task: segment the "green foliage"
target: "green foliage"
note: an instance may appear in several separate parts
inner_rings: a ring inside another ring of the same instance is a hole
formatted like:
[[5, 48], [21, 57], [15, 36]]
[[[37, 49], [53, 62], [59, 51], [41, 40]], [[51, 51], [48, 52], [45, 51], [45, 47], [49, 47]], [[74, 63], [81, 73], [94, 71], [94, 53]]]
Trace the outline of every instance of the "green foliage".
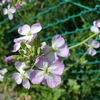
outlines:
[[[23, 24], [29, 24], [31, 25], [36, 22], [40, 22], [43, 26], [43, 30], [39, 33], [40, 38], [41, 36], [41, 41], [45, 40], [50, 43], [51, 39], [53, 35], [58, 34], [62, 35], [65, 39], [65, 40], [69, 47], [78, 43], [79, 43], [88, 37], [92, 34], [93, 34], [89, 29], [93, 21], [93, 20], [97, 20], [100, 16], [99, 15], [99, 7], [95, 10], [93, 9], [97, 6], [95, 5], [100, 5], [100, 1], [98, 0], [87, 0], [75, 0], [69, 0], [71, 2], [64, 2], [68, 0], [30, 0], [32, 1], [32, 2], [22, 7], [22, 9], [17, 11], [14, 15], [14, 19], [12, 21], [8, 20], [7, 16], [4, 16], [2, 12], [2, 7], [0, 10], [0, 63], [0, 69], [5, 67], [8, 69], [8, 73], [5, 75], [5, 79], [1, 84], [7, 87], [4, 90], [6, 94], [7, 95], [8, 91], [8, 87], [10, 86], [12, 90], [17, 92], [16, 98], [17, 97], [18, 99], [18, 97], [22, 98], [29, 95], [31, 96], [32, 100], [99, 100], [100, 98], [100, 90], [99, 92], [100, 86], [100, 72], [97, 70], [100, 70], [100, 64], [96, 63], [98, 62], [100, 57], [99, 53], [94, 57], [90, 57], [87, 54], [85, 58], [80, 59], [82, 55], [86, 52], [87, 48], [83, 45], [70, 51], [71, 57], [70, 55], [68, 59], [64, 59], [65, 68], [64, 73], [62, 77], [62, 81], [61, 85], [56, 88], [52, 89], [45, 86], [39, 85], [31, 85], [31, 89], [29, 90], [24, 89], [21, 85], [17, 85], [11, 77], [15, 70], [15, 68], [10, 64], [6, 64], [4, 61], [5, 55], [8, 56], [13, 47], [13, 39], [19, 37], [17, 30], [17, 28]], [[37, 51], [34, 47], [32, 49], [28, 50], [28, 49], [22, 42], [21, 47], [23, 48], [30, 54], [29, 58], [20, 57], [16, 57], [16, 54], [15, 57], [17, 59], [21, 59], [22, 61], [26, 59], [29, 59], [28, 64], [30, 64], [31, 55], [32, 56], [34, 56], [31, 51], [36, 51], [36, 55], [40, 53], [40, 49], [39, 47]], [[20, 50], [19, 53], [23, 55], [23, 50]], [[98, 37], [94, 38], [99, 40]], [[87, 7], [91, 9], [84, 8]], [[97, 49], [98, 53], [100, 51]], [[41, 42], [39, 41], [37, 40], [37, 42]]]

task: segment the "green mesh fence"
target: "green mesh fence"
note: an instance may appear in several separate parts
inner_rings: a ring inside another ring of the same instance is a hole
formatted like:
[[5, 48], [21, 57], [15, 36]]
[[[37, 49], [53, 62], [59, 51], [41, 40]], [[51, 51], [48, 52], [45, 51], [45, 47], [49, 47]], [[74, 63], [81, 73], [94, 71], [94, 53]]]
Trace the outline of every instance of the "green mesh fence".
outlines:
[[[87, 35], [90, 31], [89, 30], [91, 26], [93, 21], [99, 19], [100, 9], [100, 1], [98, 0], [54, 0], [56, 1], [50, 0], [50, 2], [49, 2], [46, 0], [43, 1], [43, 2], [40, 0], [41, 1], [36, 0], [31, 0], [31, 2], [26, 5], [26, 6], [22, 9], [27, 8], [31, 5], [34, 5], [34, 7], [33, 11], [37, 12], [30, 16], [30, 17], [27, 21], [27, 23], [39, 22], [42, 24], [43, 28], [43, 29], [41, 32], [42, 36], [41, 37], [42, 40], [47, 40], [49, 41], [52, 37], [53, 35], [58, 34], [62, 35], [66, 40], [67, 43], [69, 43], [68, 46], [71, 46], [80, 42], [89, 36]], [[89, 59], [90, 60], [86, 63], [87, 67], [88, 65], [90, 66], [94, 65], [93, 69], [91, 69], [87, 72], [92, 73], [99, 73], [100, 71], [99, 69], [100, 65], [99, 56], [100, 50], [97, 50], [97, 52], [98, 56], [93, 57], [95, 58]], [[25, 24], [23, 23], [19, 23], [16, 19], [15, 24], [16, 22], [16, 26], [10, 25], [11, 26], [9, 30], [8, 28], [2, 35], [6, 37], [9, 34], [11, 34], [15, 32], [20, 25]], [[73, 69], [72, 72], [72, 74], [85, 74], [85, 69], [81, 69], [81, 67], [78, 71]], [[10, 23], [11, 22], [7, 19], [9, 18], [5, 18], [4, 20], [0, 22], [0, 25], [6, 26], [5, 25], [6, 22]], [[85, 49], [83, 52], [80, 48], [76, 48], [81, 52], [76, 52], [78, 53], [74, 56], [79, 56], [84, 54], [85, 53]], [[8, 47], [12, 42], [12, 40], [7, 43]], [[78, 78], [78, 80], [85, 80], [82, 78]], [[79, 37], [80, 38], [76, 40], [75, 37]], [[37, 1], [37, 5], [35, 7], [36, 2]], [[100, 80], [100, 78], [96, 78], [99, 80]], [[96, 66], [98, 66], [98, 68], [95, 67]], [[30, 13], [31, 12], [27, 13], [30, 14]], [[13, 36], [14, 38], [14, 33]], [[52, 3], [53, 2], [55, 3]]]

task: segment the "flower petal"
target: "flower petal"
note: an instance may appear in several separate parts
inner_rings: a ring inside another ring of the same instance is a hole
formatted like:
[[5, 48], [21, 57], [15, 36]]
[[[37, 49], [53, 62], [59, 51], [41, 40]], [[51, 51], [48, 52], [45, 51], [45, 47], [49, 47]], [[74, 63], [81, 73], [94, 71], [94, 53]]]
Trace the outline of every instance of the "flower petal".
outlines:
[[3, 12], [4, 15], [8, 14], [8, 10], [5, 8], [4, 7]]
[[26, 71], [26, 75], [29, 80], [30, 74], [35, 70], [32, 69], [28, 69], [30, 70]]
[[24, 72], [23, 68], [27, 66], [25, 62], [21, 62], [17, 61], [16, 63], [15, 61], [15, 66], [18, 71], [23, 74], [23, 70]]
[[99, 31], [99, 29], [95, 26], [93, 26], [90, 28], [91, 32], [98, 33]]
[[87, 50], [87, 54], [92, 55], [90, 56], [94, 56], [96, 54], [96, 50], [91, 48], [88, 48]]
[[44, 78], [44, 72], [39, 70], [34, 70], [30, 75], [30, 79], [33, 84], [38, 84], [42, 82]]
[[23, 35], [27, 35], [28, 32], [30, 32], [30, 26], [27, 24], [24, 25], [18, 28], [18, 30], [19, 34]]
[[16, 43], [21, 42], [25, 42], [29, 39], [28, 38], [27, 36], [25, 36], [18, 38], [14, 39], [14, 42], [18, 42]]
[[2, 68], [4, 69], [0, 70], [0, 74], [5, 75], [3, 74], [7, 73], [8, 69], [7, 71], [7, 68]]
[[58, 75], [61, 75], [63, 73], [64, 69], [64, 64], [62, 62], [56, 61], [49, 67], [50, 74], [51, 73]]
[[44, 69], [48, 67], [48, 59], [45, 57], [40, 56], [40, 57], [37, 58], [34, 65], [38, 68], [43, 70]]
[[13, 52], [17, 52], [20, 48], [20, 43], [15, 43], [13, 47], [12, 53]]
[[19, 73], [14, 73], [12, 77], [16, 82], [17, 84], [21, 84], [22, 80], [21, 78], [21, 74]]
[[32, 34], [37, 33], [42, 29], [42, 27], [40, 23], [35, 23], [37, 24], [33, 24], [31, 27], [31, 32]]
[[22, 84], [24, 88], [29, 89], [30, 88], [30, 84], [28, 79], [23, 79]]
[[11, 13], [15, 13], [16, 12], [16, 8], [14, 7], [12, 7], [9, 9]]
[[57, 86], [61, 83], [61, 77], [57, 75], [51, 74], [50, 74], [46, 77], [47, 85], [52, 88], [53, 88]]
[[66, 44], [64, 44], [64, 45], [56, 49], [58, 50], [56, 52], [59, 56], [68, 58], [69, 54], [69, 50]]
[[8, 13], [8, 17], [11, 21], [13, 18], [13, 14], [12, 13]]
[[88, 44], [94, 47], [95, 48], [99, 48], [100, 47], [100, 43], [98, 41], [91, 39], [88, 41]]
[[60, 59], [57, 55], [57, 54], [51, 51], [51, 52], [44, 56], [48, 59], [48, 61], [49, 65], [56, 61], [60, 60]]
[[52, 47], [55, 48], [62, 47], [60, 46], [64, 45], [65, 42], [63, 38], [59, 35], [55, 35], [52, 39]]

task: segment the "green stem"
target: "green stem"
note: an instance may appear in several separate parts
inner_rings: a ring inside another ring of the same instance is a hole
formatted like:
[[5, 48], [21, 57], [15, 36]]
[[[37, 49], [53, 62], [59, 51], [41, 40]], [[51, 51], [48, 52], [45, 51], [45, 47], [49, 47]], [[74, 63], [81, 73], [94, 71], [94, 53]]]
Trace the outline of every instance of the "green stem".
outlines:
[[72, 49], [81, 45], [88, 41], [90, 39], [94, 37], [99, 34], [99, 33], [100, 32], [96, 33], [89, 37], [83, 41], [73, 46], [69, 47], [69, 49]]

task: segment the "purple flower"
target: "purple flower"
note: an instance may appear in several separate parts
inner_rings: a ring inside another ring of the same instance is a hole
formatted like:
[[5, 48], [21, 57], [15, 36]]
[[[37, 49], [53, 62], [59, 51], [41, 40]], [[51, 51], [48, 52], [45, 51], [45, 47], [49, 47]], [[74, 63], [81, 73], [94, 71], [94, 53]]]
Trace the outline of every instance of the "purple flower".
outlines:
[[48, 59], [51, 64], [53, 61], [60, 59], [58, 58], [60, 57], [66, 57], [66, 59], [69, 55], [69, 50], [66, 44], [65, 43], [64, 39], [59, 35], [55, 35], [52, 39], [52, 46], [51, 47], [44, 42], [42, 44], [41, 48], [44, 54]]
[[9, 56], [5, 58], [5, 62], [9, 63], [12, 62], [13, 62], [13, 56]]
[[16, 4], [16, 8], [19, 9], [22, 7], [21, 4]]
[[98, 33], [99, 31], [100, 25], [100, 21], [96, 20], [98, 21], [94, 21], [93, 24], [94, 25], [90, 28], [91, 32]]
[[12, 6], [11, 8], [9, 4], [8, 7], [9, 8], [4, 8], [3, 11], [4, 15], [8, 14], [8, 17], [11, 21], [13, 18], [13, 13], [17, 12], [16, 11], [15, 7]]
[[94, 56], [96, 54], [96, 50], [93, 48], [99, 48], [100, 47], [100, 43], [98, 41], [91, 39], [88, 41], [89, 47], [87, 50], [87, 54], [90, 54], [88, 55]]
[[15, 62], [15, 66], [16, 68], [19, 72], [14, 73], [12, 77], [13, 77], [13, 78], [16, 82], [17, 84], [21, 84], [21, 82], [24, 88], [29, 89], [30, 88], [30, 84], [28, 78], [29, 80], [30, 73], [34, 70], [31, 69], [27, 71], [26, 71], [23, 69], [27, 66], [25, 62]]
[[37, 84], [41, 83], [46, 86], [48, 86], [52, 88], [56, 87], [57, 86], [61, 83], [61, 79], [60, 75], [62, 75], [64, 68], [64, 67], [63, 63], [62, 63], [58, 61], [56, 61], [50, 65], [49, 66], [48, 59], [44, 57], [39, 57], [36, 59], [35, 66], [39, 69], [41, 70], [34, 70], [30, 75], [30, 79], [33, 84]]
[[18, 33], [24, 36], [16, 39], [14, 39], [14, 43], [15, 41], [13, 52], [15, 52], [19, 50], [20, 46], [20, 42], [22, 42], [26, 43], [26, 45], [29, 49], [30, 47], [28, 43], [30, 43], [37, 35], [37, 34], [42, 28], [40, 24], [41, 23], [35, 23], [37, 24], [33, 24], [30, 28], [30, 26], [26, 24], [22, 26], [21, 25], [18, 29]]

